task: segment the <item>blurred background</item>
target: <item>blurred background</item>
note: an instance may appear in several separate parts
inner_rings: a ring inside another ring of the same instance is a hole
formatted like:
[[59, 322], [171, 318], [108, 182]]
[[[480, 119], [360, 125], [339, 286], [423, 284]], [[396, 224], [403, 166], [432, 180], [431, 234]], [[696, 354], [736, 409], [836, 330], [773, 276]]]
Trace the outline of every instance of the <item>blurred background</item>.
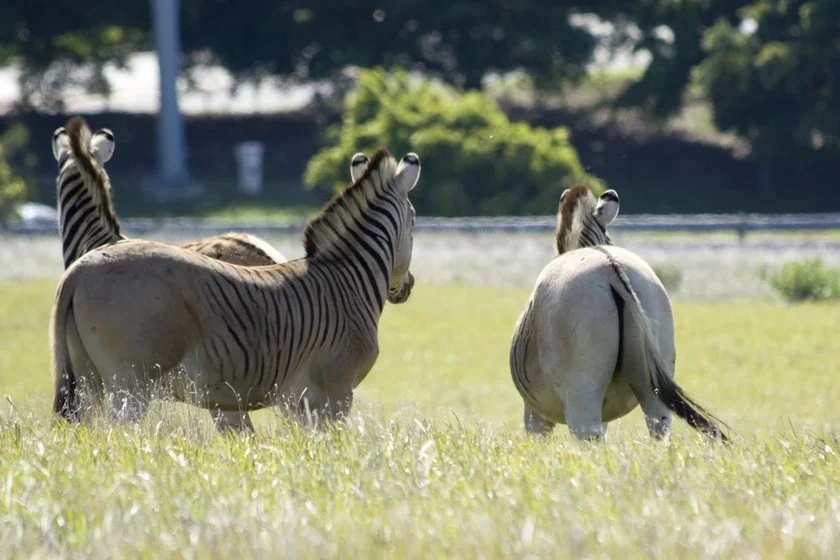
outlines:
[[[840, 196], [840, 1], [574, 1], [570, 2], [435, 0], [389, 2], [172, 0], [130, 1], [5, 0], [0, 7], [0, 218], [6, 228], [0, 248], [0, 268], [13, 277], [61, 273], [54, 221], [56, 164], [49, 149], [52, 132], [72, 115], [82, 114], [92, 128], [108, 127], [116, 134], [116, 153], [107, 166], [126, 233], [175, 240], [226, 229], [244, 229], [270, 237], [286, 255], [297, 256], [299, 224], [348, 181], [350, 156], [385, 146], [397, 156], [415, 150], [423, 160], [423, 178], [413, 197], [419, 215], [418, 266], [447, 282], [477, 276], [480, 282], [528, 285], [551, 256], [550, 233], [560, 192], [578, 181], [618, 190], [622, 198], [617, 239], [680, 280], [673, 291], [692, 297], [737, 297], [771, 293], [771, 268], [803, 258], [821, 270], [837, 261]], [[515, 254], [522, 260], [516, 270], [484, 277], [475, 267], [495, 267]], [[424, 217], [501, 217], [500, 219], [428, 220]]]

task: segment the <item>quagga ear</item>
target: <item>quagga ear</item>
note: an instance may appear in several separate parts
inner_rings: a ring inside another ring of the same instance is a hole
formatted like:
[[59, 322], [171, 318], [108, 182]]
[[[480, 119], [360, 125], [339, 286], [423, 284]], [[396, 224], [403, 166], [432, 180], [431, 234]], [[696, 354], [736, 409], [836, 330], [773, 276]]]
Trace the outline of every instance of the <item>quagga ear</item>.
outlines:
[[599, 198], [595, 211], [595, 217], [604, 228], [611, 223], [618, 216], [619, 210], [619, 198], [617, 192], [614, 190], [606, 190]]
[[55, 131], [53, 135], [51, 144], [54, 157], [56, 161], [60, 161], [60, 157], [63, 152], [69, 151], [69, 137], [65, 128], [66, 127], [58, 127]]
[[111, 159], [115, 149], [115, 139], [111, 129], [103, 128], [98, 130], [91, 136], [90, 143], [90, 153], [96, 160], [100, 166]]
[[397, 186], [407, 193], [415, 187], [420, 175], [421, 167], [419, 156], [412, 152], [403, 157], [398, 166], [395, 178], [395, 182]]
[[358, 180], [362, 175], [369, 160], [369, 158], [363, 153], [359, 152], [354, 155], [351, 160], [350, 172], [351, 176], [351, 180], [354, 182]]

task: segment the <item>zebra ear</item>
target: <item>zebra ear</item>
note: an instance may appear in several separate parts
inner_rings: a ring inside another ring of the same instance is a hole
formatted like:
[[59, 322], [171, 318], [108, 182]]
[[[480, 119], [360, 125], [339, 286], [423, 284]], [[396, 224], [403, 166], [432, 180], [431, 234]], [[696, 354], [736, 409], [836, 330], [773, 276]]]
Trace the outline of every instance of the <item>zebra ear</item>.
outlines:
[[53, 135], [51, 144], [54, 157], [56, 161], [60, 161], [60, 157], [62, 153], [69, 150], [69, 138], [65, 127], [60, 127], [55, 130]]
[[397, 169], [395, 179], [395, 183], [406, 194], [414, 188], [420, 176], [421, 166], [419, 156], [413, 152], [406, 155], [400, 162]]
[[352, 157], [350, 169], [351, 179], [354, 182], [358, 180], [362, 175], [365, 169], [369, 159], [365, 154], [360, 152], [361, 153], [357, 153]]
[[90, 150], [91, 154], [101, 166], [106, 162], [110, 160], [115, 150], [115, 141], [114, 136], [111, 130], [106, 128], [102, 128], [97, 130], [91, 137], [90, 142]]
[[611, 223], [618, 216], [619, 210], [619, 198], [617, 192], [613, 190], [606, 190], [599, 198], [595, 211], [595, 217], [604, 228]]

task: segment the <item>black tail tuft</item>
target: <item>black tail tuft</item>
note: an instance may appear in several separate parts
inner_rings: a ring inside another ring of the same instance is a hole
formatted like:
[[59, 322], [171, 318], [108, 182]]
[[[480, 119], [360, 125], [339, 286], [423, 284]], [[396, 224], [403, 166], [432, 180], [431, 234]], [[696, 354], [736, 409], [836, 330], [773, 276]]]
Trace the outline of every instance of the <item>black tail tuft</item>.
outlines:
[[76, 379], [72, 372], [68, 371], [60, 375], [61, 377], [56, 384], [56, 388], [53, 405], [53, 412], [57, 415], [69, 421], [78, 421], [77, 409], [75, 404], [76, 398]]
[[66, 274], [59, 286], [50, 323], [50, 338], [52, 349], [52, 363], [54, 386], [53, 412], [64, 419], [71, 421], [80, 421], [78, 400], [77, 379], [73, 367], [67, 336], [68, 325], [73, 321], [72, 302], [72, 296], [68, 298], [67, 293], [73, 291], [66, 286], [67, 277]]
[[661, 402], [667, 406], [671, 411], [684, 420], [693, 428], [707, 435], [720, 440], [725, 443], [729, 441], [728, 437], [724, 434], [718, 424], [725, 424], [687, 395], [677, 383], [663, 372], [657, 369], [654, 373], [655, 389], [657, 395]]

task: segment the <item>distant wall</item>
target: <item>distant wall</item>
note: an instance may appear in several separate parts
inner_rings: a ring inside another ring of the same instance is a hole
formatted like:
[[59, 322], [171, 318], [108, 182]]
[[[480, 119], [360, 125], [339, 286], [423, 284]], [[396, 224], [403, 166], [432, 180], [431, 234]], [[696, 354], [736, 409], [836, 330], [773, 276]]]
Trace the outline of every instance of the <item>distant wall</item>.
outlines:
[[[641, 140], [621, 132], [615, 125], [586, 126], [580, 116], [561, 110], [530, 111], [511, 109], [511, 118], [549, 127], [562, 125], [570, 128], [572, 141], [589, 171], [603, 178], [622, 195], [622, 213], [782, 212], [823, 212], [840, 210], [840, 189], [836, 188], [840, 170], [840, 161], [803, 162], [800, 166], [763, 165], [736, 158], [725, 148], [666, 134]], [[318, 201], [302, 187], [300, 178], [308, 159], [318, 150], [324, 126], [341, 120], [337, 113], [303, 111], [273, 115], [235, 116], [199, 116], [186, 118], [189, 168], [198, 179], [226, 190], [235, 184], [234, 146], [240, 141], [255, 140], [265, 143], [266, 197], [272, 198], [280, 189], [284, 200]], [[134, 212], [133, 205], [140, 205], [142, 183], [154, 176], [155, 162], [156, 118], [147, 114], [104, 113], [84, 116], [92, 128], [109, 127], [114, 131], [117, 143], [115, 155], [108, 167], [124, 216], [148, 211], [144, 206]], [[66, 123], [68, 116], [26, 113], [14, 118], [4, 117], [0, 123], [0, 133], [17, 119], [31, 129], [31, 150], [39, 157], [35, 174], [41, 201], [53, 204], [56, 167], [49, 145], [54, 129]]]

